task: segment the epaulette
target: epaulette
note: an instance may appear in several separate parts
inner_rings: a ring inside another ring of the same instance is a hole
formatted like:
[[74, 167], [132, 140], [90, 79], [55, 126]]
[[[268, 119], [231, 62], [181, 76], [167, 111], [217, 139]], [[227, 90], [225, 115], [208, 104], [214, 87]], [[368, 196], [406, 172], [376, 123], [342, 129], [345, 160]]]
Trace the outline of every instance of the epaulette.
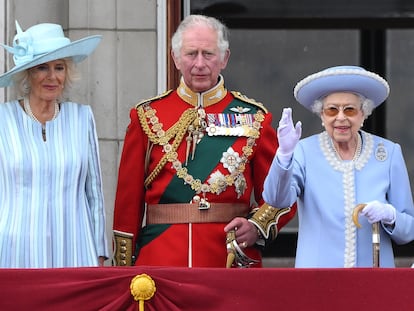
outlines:
[[163, 98], [167, 96], [172, 92], [173, 92], [173, 89], [169, 90], [163, 93], [151, 98], [140, 101], [137, 105], [136, 103], [135, 109], [136, 108], [141, 105], [156, 100]]
[[263, 110], [266, 113], [268, 113], [268, 111], [266, 107], [261, 103], [256, 101], [253, 99], [249, 98], [246, 96], [237, 91], [231, 91], [234, 97], [240, 100], [256, 106]]

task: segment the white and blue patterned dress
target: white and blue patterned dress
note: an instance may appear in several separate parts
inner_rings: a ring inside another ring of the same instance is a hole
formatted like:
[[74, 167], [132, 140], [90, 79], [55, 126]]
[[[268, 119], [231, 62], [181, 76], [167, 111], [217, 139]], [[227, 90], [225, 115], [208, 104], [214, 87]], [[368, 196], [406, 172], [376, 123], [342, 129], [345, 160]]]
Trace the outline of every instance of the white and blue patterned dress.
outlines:
[[105, 217], [98, 144], [94, 118], [90, 106], [67, 102], [61, 104], [59, 113], [55, 119], [46, 123], [46, 141], [43, 140], [41, 124], [28, 116], [16, 100], [0, 105], [0, 268], [41, 268], [64, 267], [98, 266], [98, 256], [108, 257], [107, 242], [105, 232]]

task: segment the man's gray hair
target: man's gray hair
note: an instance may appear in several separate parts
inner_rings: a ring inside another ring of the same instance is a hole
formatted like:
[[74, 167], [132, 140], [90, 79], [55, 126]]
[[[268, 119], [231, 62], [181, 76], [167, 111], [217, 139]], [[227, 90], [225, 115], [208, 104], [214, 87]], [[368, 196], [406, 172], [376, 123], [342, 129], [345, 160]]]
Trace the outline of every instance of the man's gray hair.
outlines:
[[189, 15], [181, 22], [176, 31], [172, 37], [171, 44], [172, 52], [176, 58], [180, 58], [180, 51], [182, 47], [182, 37], [184, 32], [189, 29], [195, 26], [199, 25], [203, 25], [208, 27], [216, 31], [218, 39], [217, 46], [219, 50], [221, 60], [224, 60], [225, 54], [229, 47], [228, 30], [226, 26], [218, 20], [216, 18], [202, 15]]

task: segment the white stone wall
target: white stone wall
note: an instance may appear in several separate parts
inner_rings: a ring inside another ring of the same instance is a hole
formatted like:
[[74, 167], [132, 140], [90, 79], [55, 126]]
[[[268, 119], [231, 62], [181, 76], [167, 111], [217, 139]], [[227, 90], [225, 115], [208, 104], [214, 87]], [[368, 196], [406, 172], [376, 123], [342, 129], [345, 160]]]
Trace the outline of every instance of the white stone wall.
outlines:
[[[81, 80], [74, 86], [72, 100], [91, 105], [95, 116], [100, 145], [100, 151], [106, 207], [108, 240], [111, 248], [111, 231], [113, 215], [113, 210], [119, 160], [126, 127], [129, 121], [129, 111], [135, 104], [143, 99], [157, 95], [157, 5], [163, 1], [151, 0], [0, 0], [0, 13], [5, 16], [4, 25], [0, 21], [0, 33], [6, 33], [6, 38], [0, 37], [2, 43], [10, 44], [15, 32], [14, 20], [18, 20], [23, 30], [39, 22], [51, 22], [61, 24], [72, 41], [90, 35], [100, 34], [104, 37], [94, 54], [77, 66], [81, 75]], [[0, 57], [0, 69], [3, 73], [5, 62], [9, 61], [1, 52]], [[6, 100], [15, 96], [11, 90], [6, 89], [4, 96], [0, 95]]]

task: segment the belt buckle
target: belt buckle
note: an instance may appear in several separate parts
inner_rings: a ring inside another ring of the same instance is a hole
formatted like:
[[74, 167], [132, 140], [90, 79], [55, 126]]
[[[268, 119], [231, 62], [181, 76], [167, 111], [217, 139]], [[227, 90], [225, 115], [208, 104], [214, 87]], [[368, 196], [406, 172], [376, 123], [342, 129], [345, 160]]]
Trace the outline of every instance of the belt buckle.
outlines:
[[210, 203], [205, 199], [201, 199], [198, 204], [198, 209], [201, 210], [208, 210], [210, 207]]

